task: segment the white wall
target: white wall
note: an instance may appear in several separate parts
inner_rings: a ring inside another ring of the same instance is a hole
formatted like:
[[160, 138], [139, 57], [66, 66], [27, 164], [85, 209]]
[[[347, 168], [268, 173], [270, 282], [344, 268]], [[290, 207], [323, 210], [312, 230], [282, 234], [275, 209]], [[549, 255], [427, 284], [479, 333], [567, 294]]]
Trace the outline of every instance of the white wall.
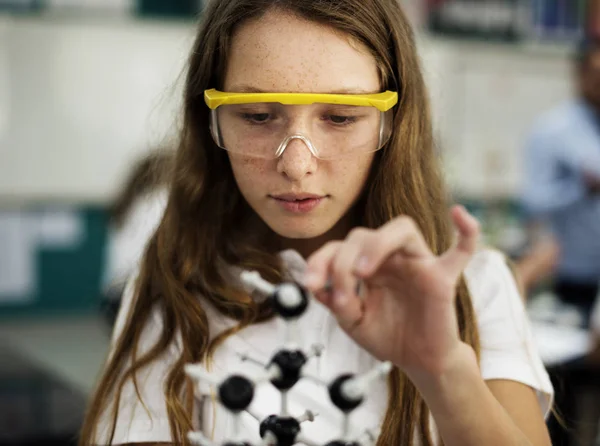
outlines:
[[565, 48], [514, 47], [497, 44], [466, 43], [433, 41], [429, 40], [421, 45], [426, 77], [433, 103], [435, 123], [449, 181], [455, 190], [463, 196], [482, 198], [491, 198], [512, 196], [520, 192], [522, 168], [522, 151], [529, 129], [539, 114], [570, 98], [572, 94], [572, 77], [570, 57]]
[[71, 201], [106, 201], [116, 189], [132, 159], [153, 145], [164, 142], [166, 136], [173, 132], [180, 96], [181, 75], [194, 32], [192, 25], [108, 20], [40, 19], [5, 19], [0, 28], [0, 198], [11, 201], [38, 199], [57, 199]]
[[[173, 134], [179, 102], [181, 74], [194, 33], [192, 23], [163, 23], [131, 20], [34, 18], [0, 18], [0, 202], [54, 199], [65, 201], [105, 202], [115, 192], [132, 160], [149, 147], [165, 140], [165, 135]], [[520, 151], [525, 132], [538, 113], [570, 96], [570, 71], [565, 51], [547, 51], [498, 45], [472, 44], [423, 39], [419, 45], [434, 106], [435, 122], [449, 177], [455, 189], [466, 196], [505, 196], [515, 193], [520, 183]]]

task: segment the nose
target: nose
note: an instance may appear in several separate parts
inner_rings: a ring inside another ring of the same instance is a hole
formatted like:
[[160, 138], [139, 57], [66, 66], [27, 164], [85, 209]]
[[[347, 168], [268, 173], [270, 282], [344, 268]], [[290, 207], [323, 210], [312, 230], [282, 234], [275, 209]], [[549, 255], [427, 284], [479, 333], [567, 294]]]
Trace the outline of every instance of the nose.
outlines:
[[287, 177], [292, 181], [298, 181], [302, 179], [306, 176], [315, 173], [317, 166], [317, 159], [313, 152], [312, 144], [308, 139], [300, 135], [295, 135], [286, 139], [278, 151], [279, 156], [277, 166], [277, 171]]

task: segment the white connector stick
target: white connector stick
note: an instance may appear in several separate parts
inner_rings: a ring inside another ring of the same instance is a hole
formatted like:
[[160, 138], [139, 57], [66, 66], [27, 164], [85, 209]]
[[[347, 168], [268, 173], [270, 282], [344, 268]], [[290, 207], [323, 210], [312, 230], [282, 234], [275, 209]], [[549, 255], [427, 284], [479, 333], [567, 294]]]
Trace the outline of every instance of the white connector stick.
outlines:
[[251, 357], [249, 354], [245, 353], [238, 353], [238, 355], [241, 361], [246, 362], [246, 361], [251, 362], [263, 368], [267, 367], [264, 363]]
[[287, 320], [286, 322], [284, 344], [285, 348], [289, 350], [295, 350], [298, 348], [300, 336], [298, 324], [296, 320]]
[[350, 418], [349, 414], [344, 414], [344, 415], [342, 423], [342, 436], [344, 440], [348, 440], [349, 439], [350, 429]]
[[391, 362], [387, 361], [380, 364], [364, 374], [350, 379], [341, 385], [341, 390], [346, 398], [355, 400], [363, 397], [368, 386], [376, 379], [389, 373], [393, 366]]
[[254, 271], [243, 271], [240, 275], [241, 280], [243, 281], [245, 285], [266, 295], [271, 295], [276, 291], [277, 287], [263, 279], [258, 272]]
[[321, 375], [321, 362], [322, 362], [321, 358], [325, 348], [323, 344], [314, 344], [311, 348], [309, 353], [307, 356], [307, 360], [313, 357], [317, 358], [316, 359], [316, 369], [317, 375]]
[[233, 415], [233, 425], [232, 440], [234, 441], [238, 441], [243, 440], [242, 431], [242, 424], [241, 413], [238, 413]]
[[221, 384], [221, 380], [217, 377], [213, 375], [208, 373], [201, 365], [192, 364], [188, 364], [184, 366], [184, 372], [191, 378], [197, 381], [204, 381], [210, 384], [217, 386]]
[[313, 422], [315, 419], [319, 414], [317, 412], [309, 411], [311, 410], [307, 410], [304, 414], [299, 417], [297, 417], [297, 421], [300, 423], [307, 422], [305, 421]]
[[280, 416], [285, 418], [289, 416], [289, 401], [288, 392], [283, 390], [279, 393], [281, 393], [281, 411]]

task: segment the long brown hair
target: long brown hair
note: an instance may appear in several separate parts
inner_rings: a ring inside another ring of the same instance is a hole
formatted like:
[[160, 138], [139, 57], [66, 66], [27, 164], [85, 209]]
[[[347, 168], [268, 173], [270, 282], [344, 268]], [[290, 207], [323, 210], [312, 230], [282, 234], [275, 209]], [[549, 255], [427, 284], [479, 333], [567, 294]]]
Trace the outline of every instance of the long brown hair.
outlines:
[[165, 148], [158, 148], [136, 161], [119, 192], [114, 198], [109, 210], [111, 224], [118, 228], [122, 225], [128, 213], [132, 206], [139, 197], [145, 194], [168, 184], [170, 179], [173, 155], [172, 151]]
[[[164, 390], [173, 442], [187, 445], [186, 432], [192, 428], [193, 391], [183, 372], [184, 364], [209, 359], [219, 343], [232, 332], [271, 316], [269, 309], [229, 283], [219, 265], [223, 263], [257, 270], [270, 281], [280, 281], [283, 273], [270, 232], [243, 199], [234, 179], [226, 152], [216, 147], [209, 134], [209, 112], [203, 101], [203, 92], [209, 88], [222, 88], [232, 35], [242, 21], [260, 17], [270, 8], [277, 8], [346, 33], [371, 51], [380, 68], [382, 88], [399, 91], [400, 101], [396, 108], [393, 135], [386, 147], [377, 153], [363, 196], [356, 205], [359, 225], [375, 229], [398, 215], [408, 215], [416, 221], [433, 252], [439, 254], [451, 247], [452, 236], [447, 200], [434, 150], [429, 105], [416, 51], [413, 33], [396, 0], [214, 0], [208, 4], [191, 54], [185, 88], [183, 125], [166, 213], [155, 235], [149, 243], [138, 279], [135, 296], [127, 321], [109, 360], [89, 407], [81, 438], [82, 446], [92, 443], [99, 417], [118, 397], [126, 379], [135, 379], [137, 371], [153, 362], [180, 335], [182, 350], [166, 379]], [[389, 376], [389, 401], [378, 445], [411, 445], [414, 435], [420, 436], [424, 445], [432, 445], [429, 430], [429, 412], [414, 385], [397, 368]], [[456, 307], [462, 339], [473, 347], [479, 356], [479, 344], [474, 312], [465, 283], [462, 278], [457, 288]], [[161, 310], [164, 328], [156, 346], [137, 358], [137, 347], [146, 320], [157, 304]], [[239, 321], [238, 326], [210, 342], [207, 316], [199, 300], [199, 294], [224, 314]], [[118, 416], [116, 403], [112, 413], [113, 424]]]
[[164, 148], [154, 150], [150, 153], [137, 161], [128, 175], [123, 185], [114, 199], [109, 210], [111, 224], [118, 228], [122, 225], [136, 199], [143, 195], [168, 184], [171, 172], [173, 155], [171, 150]]

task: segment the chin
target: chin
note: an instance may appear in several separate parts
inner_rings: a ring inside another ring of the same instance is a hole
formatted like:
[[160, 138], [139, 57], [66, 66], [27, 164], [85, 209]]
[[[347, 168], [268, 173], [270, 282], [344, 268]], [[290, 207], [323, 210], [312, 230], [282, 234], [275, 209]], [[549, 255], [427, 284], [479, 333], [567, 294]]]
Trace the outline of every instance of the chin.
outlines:
[[267, 225], [278, 235], [281, 237], [289, 239], [311, 239], [319, 237], [327, 233], [331, 228], [330, 226], [322, 225], [316, 225], [305, 222], [295, 222], [297, 223], [277, 221], [275, 222], [266, 220]]

